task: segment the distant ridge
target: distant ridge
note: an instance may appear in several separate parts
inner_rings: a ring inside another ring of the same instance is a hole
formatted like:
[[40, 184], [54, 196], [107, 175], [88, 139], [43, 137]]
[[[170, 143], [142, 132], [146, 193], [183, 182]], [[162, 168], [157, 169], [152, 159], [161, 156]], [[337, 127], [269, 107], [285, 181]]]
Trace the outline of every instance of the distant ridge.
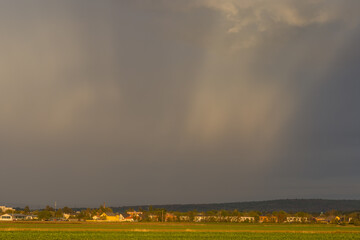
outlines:
[[[316, 213], [325, 212], [331, 210], [336, 210], [344, 212], [360, 211], [360, 200], [336, 200], [314, 199], [285, 199], [281, 200], [257, 201], [225, 203], [203, 204], [181, 204], [159, 205], [151, 205], [155, 208], [162, 208], [168, 211], [174, 211], [185, 212], [195, 210], [201, 212], [213, 210], [218, 210], [222, 209], [227, 210], [251, 211], [270, 212], [282, 210], [290, 213], [293, 212], [303, 212]], [[138, 205], [134, 206], [111, 207], [116, 212], [123, 212], [130, 208], [136, 209], [140, 208], [148, 210], [149, 205]]]

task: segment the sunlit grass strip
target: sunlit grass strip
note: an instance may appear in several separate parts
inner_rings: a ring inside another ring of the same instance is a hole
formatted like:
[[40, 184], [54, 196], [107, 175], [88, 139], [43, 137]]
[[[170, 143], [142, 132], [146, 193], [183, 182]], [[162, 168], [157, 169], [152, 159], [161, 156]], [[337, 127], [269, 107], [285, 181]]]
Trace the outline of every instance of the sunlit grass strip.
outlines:
[[207, 232], [139, 232], [77, 232], [46, 232], [33, 231], [29, 232], [0, 232], [0, 239], [19, 240], [30, 240], [34, 239], [41, 240], [83, 240], [98, 240], [96, 239], [113, 240], [117, 239], [126, 240], [166, 240], [170, 239], [174, 240], [197, 239], [203, 240], [204, 239], [216, 239], [233, 240], [237, 239], [242, 240], [248, 240], [253, 239], [258, 240], [262, 239], [273, 240], [286, 240], [288, 239], [299, 240], [353, 240], [360, 239], [360, 235], [351, 233], [328, 234], [312, 233], [307, 234], [297, 233], [249, 233]]

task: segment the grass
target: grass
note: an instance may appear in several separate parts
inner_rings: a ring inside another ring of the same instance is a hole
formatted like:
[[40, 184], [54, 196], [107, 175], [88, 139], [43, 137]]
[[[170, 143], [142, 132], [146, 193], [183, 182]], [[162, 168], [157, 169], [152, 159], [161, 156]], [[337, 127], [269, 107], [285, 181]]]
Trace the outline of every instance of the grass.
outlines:
[[151, 240], [172, 239], [176, 240], [195, 239], [262, 239], [272, 240], [278, 239], [311, 240], [320, 239], [318, 240], [356, 239], [360, 240], [360, 227], [348, 226], [326, 225], [312, 224], [314, 225], [266, 224], [205, 224], [183, 223], [76, 223], [32, 222], [9, 222], [7, 223], [0, 223], [0, 239], [29, 240], [31, 239], [48, 240], [95, 240], [99, 239], [112, 240], [118, 239], [125, 240], [143, 240], [147, 239]]

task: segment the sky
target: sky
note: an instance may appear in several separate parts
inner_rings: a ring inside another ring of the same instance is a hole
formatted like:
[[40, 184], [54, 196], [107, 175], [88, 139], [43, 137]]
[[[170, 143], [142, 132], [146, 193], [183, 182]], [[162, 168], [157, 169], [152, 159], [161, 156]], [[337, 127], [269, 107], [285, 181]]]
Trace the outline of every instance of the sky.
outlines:
[[86, 207], [97, 207], [104, 202], [109, 206], [145, 204], [206, 203], [299, 198], [360, 199], [360, 80], [360, 21], [358, 0], [144, 0], [1, 0], [0, 5], [0, 205], [43, 207], [57, 202], [57, 206]]

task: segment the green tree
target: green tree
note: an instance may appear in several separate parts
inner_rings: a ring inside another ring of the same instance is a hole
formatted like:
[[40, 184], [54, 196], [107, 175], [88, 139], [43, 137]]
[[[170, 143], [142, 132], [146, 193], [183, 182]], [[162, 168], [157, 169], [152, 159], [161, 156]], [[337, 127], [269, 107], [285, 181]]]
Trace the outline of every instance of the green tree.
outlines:
[[233, 209], [232, 215], [235, 216], [240, 216], [241, 214], [236, 208], [234, 211]]
[[54, 212], [54, 208], [53, 208], [48, 205], [47, 205], [45, 209], [45, 210], [50, 212]]
[[130, 208], [125, 211], [127, 212], [134, 212], [134, 209], [132, 208]]
[[24, 214], [29, 214], [31, 212], [29, 206], [25, 206], [24, 210]]
[[189, 220], [192, 221], [194, 221], [195, 216], [198, 214], [198, 211], [195, 209], [192, 211], [187, 212], [188, 217], [189, 215]]
[[100, 212], [102, 213], [106, 213], [113, 212], [113, 210], [112, 209], [108, 207], [104, 207], [102, 204], [99, 208]]
[[41, 210], [38, 214], [39, 221], [40, 220], [47, 220], [51, 218], [52, 217], [52, 213], [50, 211], [44, 210], [42, 212]]
[[66, 206], [61, 210], [65, 213], [68, 214], [72, 214], [74, 211], [70, 208]]
[[62, 209], [58, 209], [55, 214], [55, 217], [62, 218], [63, 217], [63, 213]]
[[332, 210], [328, 211], [323, 215], [328, 216], [336, 216], [340, 215], [340, 212], [336, 210]]
[[287, 213], [284, 211], [277, 211], [273, 212], [273, 215], [277, 217], [279, 222], [280, 223], [285, 222], [287, 217]]

